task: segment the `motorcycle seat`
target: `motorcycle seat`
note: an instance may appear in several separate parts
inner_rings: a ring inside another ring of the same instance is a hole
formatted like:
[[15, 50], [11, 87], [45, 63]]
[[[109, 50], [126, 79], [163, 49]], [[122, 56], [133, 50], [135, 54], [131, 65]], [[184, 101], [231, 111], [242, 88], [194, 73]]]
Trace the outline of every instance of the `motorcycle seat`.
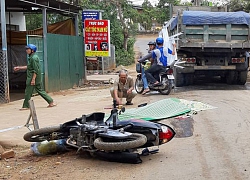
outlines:
[[160, 76], [166, 74], [165, 70], [164, 72], [160, 72], [159, 75]]
[[170, 69], [170, 66], [166, 66], [164, 71], [161, 71], [159, 74], [160, 76], [166, 74], [167, 70]]
[[99, 122], [103, 122], [104, 121], [105, 113], [99, 112], [96, 112], [86, 115], [86, 119], [87, 123], [89, 121], [96, 121], [98, 123]]

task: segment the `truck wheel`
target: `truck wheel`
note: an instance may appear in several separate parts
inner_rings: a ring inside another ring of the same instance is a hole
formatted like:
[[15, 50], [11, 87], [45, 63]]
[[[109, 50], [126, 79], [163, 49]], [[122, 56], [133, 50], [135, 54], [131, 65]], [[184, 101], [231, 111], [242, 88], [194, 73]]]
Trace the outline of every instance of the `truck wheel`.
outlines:
[[226, 80], [227, 84], [235, 84], [237, 79], [237, 73], [234, 71], [229, 71], [226, 77]]
[[238, 75], [238, 79], [237, 83], [240, 85], [244, 85], [246, 83], [247, 79], [248, 70], [247, 72], [247, 70], [245, 71], [240, 71]]
[[174, 76], [175, 80], [175, 85], [176, 87], [180, 87], [184, 85], [184, 75], [181, 73], [175, 73], [175, 78]]

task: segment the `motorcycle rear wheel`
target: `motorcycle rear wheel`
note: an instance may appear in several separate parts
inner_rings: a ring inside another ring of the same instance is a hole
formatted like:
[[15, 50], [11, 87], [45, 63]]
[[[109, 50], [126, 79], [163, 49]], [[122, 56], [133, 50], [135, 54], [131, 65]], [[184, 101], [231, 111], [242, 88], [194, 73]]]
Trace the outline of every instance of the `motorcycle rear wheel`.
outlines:
[[137, 77], [135, 83], [135, 89], [138, 94], [141, 94], [142, 93], [144, 89], [144, 85], [141, 77], [139, 77], [141, 78]]
[[162, 83], [166, 84], [166, 88], [164, 89], [160, 89], [159, 91], [162, 95], [166, 95], [170, 94], [170, 93], [172, 89], [172, 85], [173, 87], [172, 83], [167, 79], [169, 78], [163, 77], [162, 79]]
[[135, 148], [139, 147], [143, 145], [147, 142], [147, 138], [145, 135], [136, 133], [133, 133], [129, 138], [121, 141], [117, 141], [115, 142], [110, 140], [112, 139], [104, 138], [100, 137], [98, 138], [94, 141], [94, 145], [97, 149], [102, 150], [109, 151], [118, 150], [122, 150]]
[[[41, 142], [46, 140], [50, 141], [48, 140], [54, 140], [59, 139], [59, 138], [52, 139], [51, 137], [53, 136], [52, 133], [58, 132], [60, 129], [60, 125], [56, 126], [54, 126], [46, 127], [34, 130], [27, 133], [23, 136], [23, 138], [25, 141], [32, 142]], [[66, 138], [68, 137], [64, 137], [60, 136], [60, 138], [61, 139]]]

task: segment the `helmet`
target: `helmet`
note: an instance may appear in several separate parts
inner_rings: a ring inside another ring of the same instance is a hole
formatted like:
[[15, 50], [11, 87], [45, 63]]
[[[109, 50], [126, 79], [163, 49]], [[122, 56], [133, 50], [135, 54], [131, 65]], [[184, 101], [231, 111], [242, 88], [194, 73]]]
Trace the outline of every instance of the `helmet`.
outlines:
[[30, 49], [34, 51], [35, 53], [37, 49], [37, 47], [33, 44], [28, 44], [26, 47], [26, 49]]
[[146, 45], [156, 45], [155, 41], [148, 41], [150, 42]]
[[163, 44], [164, 43], [164, 39], [161, 37], [159, 37], [156, 39], [156, 43], [159, 44]]

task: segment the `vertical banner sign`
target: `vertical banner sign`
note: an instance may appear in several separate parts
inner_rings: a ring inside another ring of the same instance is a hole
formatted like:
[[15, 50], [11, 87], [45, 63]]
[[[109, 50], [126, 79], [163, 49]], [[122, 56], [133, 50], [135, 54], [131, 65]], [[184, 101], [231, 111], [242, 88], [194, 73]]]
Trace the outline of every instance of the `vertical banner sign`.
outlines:
[[84, 23], [85, 25], [84, 38], [85, 36], [85, 55], [88, 57], [109, 57], [110, 55], [110, 21], [108, 20], [93, 20], [85, 19]]

